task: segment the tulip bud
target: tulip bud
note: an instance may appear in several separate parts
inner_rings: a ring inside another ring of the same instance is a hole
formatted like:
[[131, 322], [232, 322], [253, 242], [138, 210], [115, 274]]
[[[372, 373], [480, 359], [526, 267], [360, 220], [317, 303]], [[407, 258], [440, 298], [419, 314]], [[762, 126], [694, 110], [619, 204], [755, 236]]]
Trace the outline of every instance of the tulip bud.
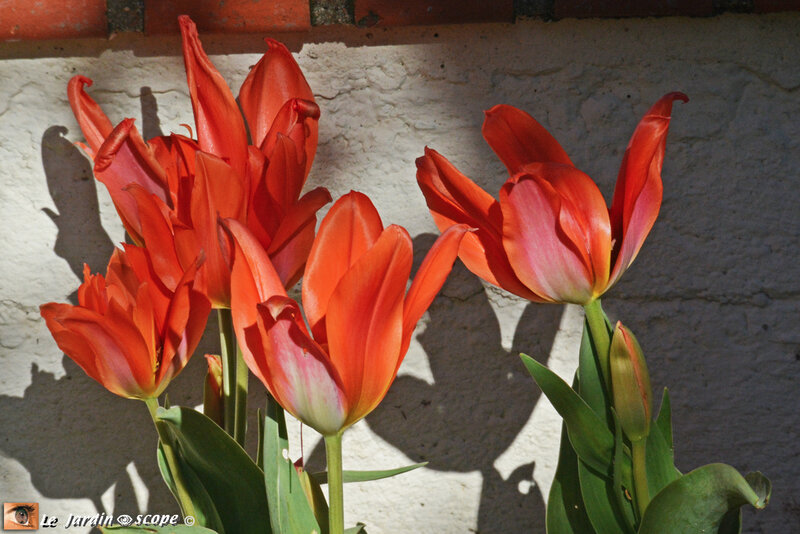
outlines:
[[220, 426], [223, 427], [223, 417], [224, 411], [223, 407], [222, 386], [222, 363], [220, 355], [209, 354], [205, 355], [208, 365], [208, 369], [204, 389], [204, 414]]
[[619, 322], [617, 322], [611, 343], [610, 354], [610, 369], [612, 381], [613, 401], [618, 418], [624, 432], [631, 441], [639, 441], [649, 435], [652, 410], [652, 393], [648, 371], [642, 349], [633, 334]]

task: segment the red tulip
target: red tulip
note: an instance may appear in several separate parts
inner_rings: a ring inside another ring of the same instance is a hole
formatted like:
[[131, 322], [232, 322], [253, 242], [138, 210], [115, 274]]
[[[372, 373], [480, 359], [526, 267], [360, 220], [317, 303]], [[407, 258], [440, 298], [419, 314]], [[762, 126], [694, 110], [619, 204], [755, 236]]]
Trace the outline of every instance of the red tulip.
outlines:
[[658, 214], [662, 196], [661, 170], [673, 100], [689, 101], [683, 93], [670, 93], [661, 98], [640, 121], [626, 149], [610, 211], [595, 183], [572, 164], [562, 147], [542, 126], [526, 113], [510, 106], [498, 105], [486, 112], [482, 135], [508, 168], [510, 178], [501, 189], [499, 202], [462, 174], [437, 152], [427, 148], [425, 155], [417, 160], [417, 180], [440, 231], [461, 222], [479, 230], [466, 236], [458, 254], [470, 270], [488, 282], [533, 301], [587, 304], [597, 298], [615, 284], [637, 255]]
[[408, 232], [394, 224], [384, 229], [377, 211], [365, 195], [352, 192], [337, 201], [323, 220], [313, 245], [303, 277], [302, 301], [311, 329], [309, 334], [297, 302], [289, 298], [266, 253], [252, 234], [238, 221], [226, 221], [235, 243], [232, 273], [232, 312], [237, 338], [241, 340], [244, 358], [250, 369], [264, 384], [280, 404], [296, 417], [324, 435], [332, 435], [361, 419], [376, 407], [386, 394], [407, 351], [415, 325], [441, 287], [455, 260], [459, 244], [468, 229], [463, 225], [456, 225], [437, 240], [423, 262], [408, 292], [406, 286], [412, 264], [412, 244]]
[[84, 266], [84, 282], [78, 290], [79, 305], [51, 303], [40, 306], [41, 314], [61, 350], [78, 364], [86, 373], [113, 393], [124, 397], [144, 399], [157, 397], [185, 366], [203, 334], [210, 307], [208, 299], [193, 287], [197, 263], [188, 269], [173, 291], [163, 285], [156, 274], [148, 251], [139, 247], [126, 245], [124, 251], [116, 249], [108, 265], [106, 276], [90, 273], [88, 266]]
[[[216, 308], [230, 306], [230, 273], [227, 263], [227, 244], [220, 238], [217, 220], [232, 217], [247, 224], [263, 244], [288, 288], [299, 280], [313, 239], [317, 210], [331, 199], [327, 191], [321, 188], [300, 196], [316, 151], [319, 110], [308, 85], [292, 55], [282, 44], [268, 38], [268, 51], [247, 76], [239, 96], [244, 118], [230, 89], [204, 52], [194, 24], [187, 16], [179, 17], [189, 89], [197, 128], [198, 141], [178, 135], [156, 137], [146, 144], [129, 118], [114, 128], [99, 106], [84, 92], [84, 85], [91, 85], [91, 79], [77, 76], [71, 80], [68, 92], [73, 109], [89, 145], [86, 150], [95, 158], [95, 176], [106, 185], [131, 239], [170, 259], [161, 261], [160, 274], [168, 273], [164, 283], [175, 284], [190, 261], [202, 251], [207, 261], [196, 278], [196, 286], [207, 294]], [[248, 130], [255, 146], [248, 146]], [[164, 220], [145, 221], [151, 216]]]

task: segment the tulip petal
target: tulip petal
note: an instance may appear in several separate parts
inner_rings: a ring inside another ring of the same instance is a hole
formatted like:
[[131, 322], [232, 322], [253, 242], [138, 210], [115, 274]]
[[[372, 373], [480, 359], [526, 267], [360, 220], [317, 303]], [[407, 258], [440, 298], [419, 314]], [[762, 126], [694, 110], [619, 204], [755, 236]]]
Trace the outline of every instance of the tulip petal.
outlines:
[[[284, 103], [293, 99], [302, 99], [314, 103], [313, 93], [290, 51], [280, 42], [269, 38], [265, 40], [269, 49], [250, 71], [240, 89], [239, 98], [243, 112], [249, 126], [253, 145], [260, 146], [267, 135]], [[307, 121], [309, 132], [305, 152], [312, 160], [317, 146], [317, 121]]]
[[[401, 356], [406, 353], [417, 322], [428, 308], [443, 285], [451, 270], [463, 238], [469, 231], [468, 225], [454, 225], [447, 229], [442, 234], [434, 243], [426, 255], [415, 276], [404, 302], [403, 319], [403, 342], [400, 352]], [[398, 369], [402, 358], [398, 362]]]
[[176, 252], [173, 229], [168, 216], [165, 212], [167, 208], [156, 196], [150, 194], [136, 183], [126, 188], [129, 194], [133, 196], [137, 204], [139, 220], [141, 221], [141, 234], [143, 242], [151, 253], [152, 265], [161, 282], [172, 291], [175, 290], [184, 272]]
[[328, 350], [331, 361], [341, 377], [350, 408], [345, 427], [353, 424], [375, 408], [385, 395], [395, 376], [396, 370], [402, 357], [400, 350], [403, 343], [403, 308], [405, 291], [412, 264], [412, 245], [410, 236], [403, 228], [391, 224], [380, 236], [373, 246], [360, 257], [341, 278], [329, 300], [326, 319]]
[[183, 50], [188, 85], [194, 113], [199, 145], [202, 150], [227, 160], [238, 173], [242, 174], [246, 171], [248, 141], [245, 125], [233, 95], [223, 78], [203, 50], [195, 25], [188, 16], [183, 15], [178, 18], [182, 36]]
[[190, 224], [190, 208], [191, 190], [195, 173], [195, 153], [201, 149], [197, 142], [182, 135], [172, 134], [173, 135], [156, 137], [148, 142], [154, 156], [164, 170], [166, 177], [172, 205], [175, 209], [178, 220], [185, 224]]
[[470, 271], [488, 282], [529, 300], [543, 301], [518, 279], [509, 262], [502, 244], [502, 213], [498, 202], [455, 168], [448, 160], [433, 150], [426, 147], [425, 156], [417, 159], [417, 180], [436, 223], [442, 232], [454, 224], [464, 224], [477, 230], [466, 235], [460, 245], [459, 256]]
[[75, 307], [71, 305], [51, 302], [40, 306], [40, 312], [45, 321], [47, 327], [53, 336], [59, 348], [85, 371], [87, 375], [102, 384], [96, 362], [97, 358], [93, 350], [84, 337], [64, 327], [62, 323]]
[[205, 291], [215, 307], [226, 307], [230, 305], [230, 269], [226, 260], [226, 252], [222, 246], [219, 233], [218, 220], [227, 218], [244, 219], [246, 189], [241, 183], [241, 175], [237, 174], [233, 168], [217, 157], [201, 152], [196, 152], [196, 173], [192, 196], [191, 207], [192, 225], [196, 235], [198, 244], [205, 253], [205, 264], [202, 270], [198, 273], [197, 280], [199, 287]]
[[604, 198], [597, 186], [589, 176], [571, 166], [535, 163], [527, 165], [525, 173], [547, 181], [560, 196], [559, 224], [590, 274], [589, 280], [594, 290], [594, 296], [598, 296], [605, 291], [609, 279], [611, 244], [611, 235], [608, 211]]
[[[338, 432], [344, 425], [348, 409], [348, 403], [336, 370], [321, 347], [309, 338], [302, 323], [302, 316], [296, 303], [287, 297], [275, 296], [258, 306], [258, 331], [263, 350], [263, 373], [266, 378], [265, 384], [279, 403], [297, 418], [325, 436]], [[246, 331], [247, 339], [254, 337], [253, 328]]]
[[316, 340], [324, 345], [326, 338], [324, 320], [329, 307], [329, 300], [340, 280], [351, 267], [378, 239], [383, 229], [379, 214], [367, 196], [353, 191], [337, 200], [323, 219], [308, 258], [303, 278], [302, 296], [303, 308], [312, 331]]
[[616, 242], [613, 253], [613, 267], [609, 287], [614, 284], [635, 259], [659, 212], [663, 191], [661, 172], [672, 107], [674, 100], [689, 101], [687, 96], [677, 91], [666, 95], [659, 99], [640, 121], [630, 140], [623, 159], [615, 190], [610, 214], [612, 234]]
[[97, 179], [106, 186], [124, 226], [133, 240], [138, 243], [142, 244], [141, 227], [135, 200], [125, 190], [130, 184], [137, 184], [169, 205], [170, 200], [165, 173], [149, 148], [144, 142], [134, 125], [133, 119], [126, 119], [117, 125], [98, 149], [95, 158], [94, 174]]
[[496, 154], [506, 166], [510, 175], [518, 174], [526, 164], [537, 162], [545, 163], [550, 162], [573, 166], [572, 163], [564, 150], [552, 135], [532, 117], [527, 113], [510, 105], [497, 105], [486, 111], [482, 130], [483, 136]]
[[316, 188], [305, 195], [293, 206], [281, 222], [267, 250], [273, 264], [285, 287], [292, 287], [300, 279], [314, 240], [317, 219], [316, 214], [321, 207], [331, 201], [330, 193], [324, 188]]
[[[258, 317], [257, 305], [274, 296], [287, 296], [286, 291], [265, 250], [253, 234], [239, 221], [232, 219], [223, 220], [223, 227], [232, 235], [233, 251], [231, 271], [231, 312], [237, 339], [245, 340], [245, 329], [250, 328], [257, 323]], [[243, 343], [241, 347], [244, 359], [250, 369], [266, 385], [266, 378], [256, 360], [254, 353], [260, 353], [249, 348], [248, 344]]]
[[299, 192], [311, 168], [315, 154], [317, 142], [317, 125], [320, 114], [320, 110], [316, 103], [309, 100], [293, 99], [287, 101], [279, 111], [268, 132], [259, 146], [260, 150], [266, 155], [271, 154], [278, 137], [282, 135], [291, 138], [300, 151], [298, 158], [304, 169], [302, 177], [304, 181], [295, 186]]
[[68, 96], [71, 107], [90, 149], [93, 158], [105, 139], [109, 136], [113, 128], [111, 122], [99, 106], [85, 91], [84, 86], [91, 86], [94, 81], [84, 76], [76, 75], [68, 82]]
[[[584, 258], [563, 228], [560, 213], [562, 209], [562, 200], [559, 194], [548, 181], [536, 176], [525, 174], [509, 180], [503, 187], [500, 193], [504, 224], [503, 244], [516, 274], [523, 283], [547, 301], [570, 302], [584, 304], [593, 298], [593, 286], [590, 267], [584, 263]], [[560, 166], [564, 169], [577, 170], [570, 167]]]

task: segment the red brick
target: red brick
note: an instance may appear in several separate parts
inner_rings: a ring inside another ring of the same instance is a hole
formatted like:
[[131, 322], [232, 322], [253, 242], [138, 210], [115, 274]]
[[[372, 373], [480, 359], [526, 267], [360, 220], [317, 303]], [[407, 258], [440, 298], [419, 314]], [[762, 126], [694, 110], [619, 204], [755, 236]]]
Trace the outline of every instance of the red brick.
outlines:
[[555, 0], [554, 13], [556, 18], [625, 17], [671, 16], [709, 16], [713, 14], [713, 0]]
[[19, 40], [34, 40], [88, 37], [107, 37], [106, 0], [71, 0], [45, 1], [19, 0], [0, 0], [0, 41]]
[[174, 1], [154, 0], [145, 0], [145, 34], [179, 33], [177, 17], [183, 14], [189, 15], [196, 24], [200, 32], [241, 33], [261, 33], [277, 31], [302, 31], [310, 28], [310, 9], [308, 0], [178, 0]]
[[754, 0], [754, 13], [763, 13], [787, 11], [800, 11], [800, 0]]
[[487, 22], [513, 22], [513, 0], [408, 0], [400, 2], [393, 0], [355, 0], [355, 21], [360, 26], [387, 26]]

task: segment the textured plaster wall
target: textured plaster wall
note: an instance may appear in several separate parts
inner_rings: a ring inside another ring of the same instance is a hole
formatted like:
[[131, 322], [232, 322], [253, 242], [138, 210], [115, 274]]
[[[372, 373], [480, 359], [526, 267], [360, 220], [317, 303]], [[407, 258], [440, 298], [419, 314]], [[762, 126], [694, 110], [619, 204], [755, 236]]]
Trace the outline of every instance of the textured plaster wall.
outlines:
[[[327, 28], [282, 37], [296, 53], [321, 106], [320, 143], [309, 186], [326, 185], [335, 197], [354, 188], [371, 195], [385, 221], [404, 224], [414, 237], [418, 260], [436, 232], [415, 182], [414, 160], [428, 144], [494, 194], [506, 173], [479, 135], [483, 110], [499, 102], [525, 108], [554, 133], [579, 167], [595, 178], [609, 199], [625, 145], [639, 118], [658, 97], [672, 89], [687, 92], [692, 102], [675, 106], [664, 169], [664, 201], [659, 219], [633, 267], [603, 301], [609, 315], [626, 319], [647, 352], [656, 391], [669, 384], [672, 392], [678, 466], [685, 471], [711, 461], [725, 461], [744, 471], [760, 469], [774, 480], [774, 500], [764, 512], [746, 514], [746, 533], [800, 533], [800, 399], [800, 299], [798, 269], [800, 133], [800, 15], [728, 16], [706, 19], [594, 20], [373, 30]], [[123, 233], [107, 194], [92, 180], [89, 162], [73, 144], [82, 138], [66, 100], [66, 81], [79, 72], [96, 80], [91, 93], [115, 121], [134, 116], [147, 138], [192, 122], [178, 38], [120, 37], [114, 40], [0, 45], [0, 500], [38, 501], [47, 515], [166, 512], [177, 509], [156, 472], [155, 437], [144, 406], [108, 394], [59, 351], [38, 315], [39, 303], [73, 299], [84, 260], [99, 271]], [[346, 522], [365, 521], [373, 532], [543, 532], [544, 502], [555, 468], [560, 421], [522, 368], [515, 354], [526, 351], [569, 378], [574, 368], [581, 323], [580, 308], [528, 304], [483, 284], [458, 265], [420, 327], [398, 378], [381, 407], [345, 435], [345, 468], [381, 468], [425, 460], [429, 467], [401, 477], [346, 488]], [[257, 37], [205, 37], [206, 50], [235, 89], [263, 49]], [[173, 403], [200, 405], [204, 361], [198, 357], [168, 390]], [[324, 449], [307, 429], [304, 450], [311, 465], [324, 465]], [[215, 351], [214, 320], [200, 351]], [[261, 384], [251, 383], [253, 405], [264, 402]]]

